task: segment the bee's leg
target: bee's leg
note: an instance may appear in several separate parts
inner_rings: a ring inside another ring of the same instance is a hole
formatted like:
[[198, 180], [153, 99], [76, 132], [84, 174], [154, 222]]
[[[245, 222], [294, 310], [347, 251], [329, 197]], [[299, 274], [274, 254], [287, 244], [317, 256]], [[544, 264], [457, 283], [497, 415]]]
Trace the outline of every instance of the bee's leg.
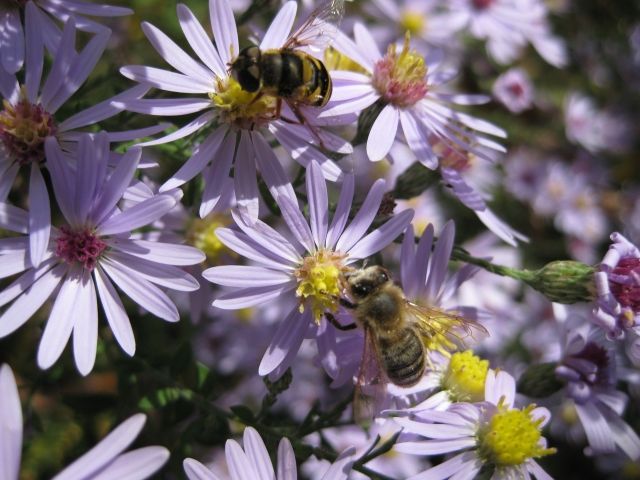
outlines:
[[346, 325], [344, 325], [340, 324], [334, 316], [329, 312], [325, 312], [325, 314], [324, 314], [327, 319], [333, 326], [339, 330], [343, 331], [347, 331], [352, 330], [357, 328], [357, 325], [354, 323]]
[[338, 299], [340, 304], [344, 307], [352, 310], [356, 309], [358, 305], [353, 303], [349, 300], [345, 298], [341, 297]]

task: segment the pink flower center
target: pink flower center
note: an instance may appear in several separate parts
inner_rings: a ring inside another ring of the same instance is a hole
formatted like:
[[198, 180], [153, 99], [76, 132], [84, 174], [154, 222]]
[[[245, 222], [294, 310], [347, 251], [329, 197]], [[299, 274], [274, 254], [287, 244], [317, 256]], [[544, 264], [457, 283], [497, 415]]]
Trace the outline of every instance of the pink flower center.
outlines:
[[[470, 153], [461, 149], [462, 148], [455, 144], [445, 143], [440, 137], [432, 137], [431, 140], [433, 152], [439, 157], [439, 162], [442, 167], [453, 169], [460, 172], [463, 172], [471, 168], [475, 157]], [[466, 137], [464, 141], [468, 141]]]
[[481, 10], [485, 9], [491, 6], [494, 1], [495, 0], [472, 0], [472, 3], [475, 9]]
[[387, 54], [374, 65], [372, 84], [384, 100], [399, 107], [410, 107], [425, 97], [428, 91], [428, 85], [426, 80], [427, 68], [424, 58], [415, 51], [409, 49], [409, 36], [407, 33], [402, 50], [399, 54], [395, 44], [389, 46]]
[[44, 140], [48, 137], [54, 135], [57, 129], [52, 115], [45, 111], [41, 104], [31, 104], [23, 95], [16, 105], [11, 105], [7, 100], [3, 101], [4, 110], [0, 111], [0, 139], [9, 155], [12, 159], [22, 165], [38, 162], [43, 162], [45, 158], [44, 147]]
[[512, 95], [516, 97], [520, 97], [524, 94], [524, 90], [521, 84], [517, 83], [512, 83], [507, 86], [507, 88]]
[[614, 296], [622, 306], [630, 308], [635, 313], [640, 313], [640, 258], [623, 258], [613, 270], [610, 275], [610, 290]]
[[90, 271], [94, 269], [99, 258], [103, 251], [107, 248], [107, 244], [100, 239], [97, 235], [88, 229], [76, 231], [67, 226], [63, 226], [60, 230], [61, 233], [56, 241], [56, 255], [61, 258], [69, 264], [80, 263], [86, 269]]

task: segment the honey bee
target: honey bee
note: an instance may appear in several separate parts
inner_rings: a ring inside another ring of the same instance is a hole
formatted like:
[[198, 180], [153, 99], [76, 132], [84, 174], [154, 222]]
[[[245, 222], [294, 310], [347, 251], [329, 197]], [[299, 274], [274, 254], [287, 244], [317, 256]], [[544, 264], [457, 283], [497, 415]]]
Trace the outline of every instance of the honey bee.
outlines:
[[324, 63], [305, 50], [322, 52], [334, 35], [344, 10], [344, 0], [332, 0], [314, 11], [309, 17], [288, 39], [282, 47], [262, 50], [257, 45], [249, 46], [241, 50], [238, 56], [229, 66], [230, 75], [237, 81], [243, 90], [260, 95], [268, 95], [278, 98], [277, 116], [280, 115], [281, 101], [285, 101], [301, 123], [306, 123], [299, 106], [323, 107], [329, 101], [332, 91], [332, 80]]
[[[355, 313], [356, 325], [338, 326], [333, 318], [327, 317], [331, 323], [344, 330], [359, 326], [365, 330], [364, 348], [356, 388], [356, 417], [364, 418], [363, 410], [376, 408], [365, 403], [367, 399], [383, 393], [388, 382], [406, 388], [413, 386], [422, 378], [429, 363], [427, 353], [433, 349], [452, 351], [462, 346], [464, 337], [472, 336], [472, 329], [487, 333], [483, 327], [456, 314], [439, 308], [419, 305], [408, 300], [400, 287], [394, 284], [387, 270], [380, 266], [371, 266], [346, 274], [346, 289], [351, 300], [341, 299], [341, 304]], [[374, 391], [375, 395], [365, 394], [363, 390]]]

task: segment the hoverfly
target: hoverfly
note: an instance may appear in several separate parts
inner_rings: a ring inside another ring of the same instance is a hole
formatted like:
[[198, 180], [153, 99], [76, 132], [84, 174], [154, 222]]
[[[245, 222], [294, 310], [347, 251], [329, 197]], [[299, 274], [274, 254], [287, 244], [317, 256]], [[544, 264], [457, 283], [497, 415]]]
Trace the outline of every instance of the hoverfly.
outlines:
[[254, 45], [242, 49], [235, 60], [229, 65], [229, 72], [233, 79], [237, 81], [242, 89], [251, 93], [256, 93], [256, 100], [263, 95], [269, 95], [278, 99], [276, 117], [280, 117], [280, 111], [284, 100], [300, 123], [306, 124], [318, 138], [318, 134], [309, 124], [300, 109], [301, 106], [322, 107], [329, 101], [332, 91], [332, 80], [323, 62], [309, 52], [322, 54], [334, 36], [344, 12], [344, 0], [331, 0], [311, 13], [303, 23], [286, 41], [282, 47], [262, 49], [258, 46]]

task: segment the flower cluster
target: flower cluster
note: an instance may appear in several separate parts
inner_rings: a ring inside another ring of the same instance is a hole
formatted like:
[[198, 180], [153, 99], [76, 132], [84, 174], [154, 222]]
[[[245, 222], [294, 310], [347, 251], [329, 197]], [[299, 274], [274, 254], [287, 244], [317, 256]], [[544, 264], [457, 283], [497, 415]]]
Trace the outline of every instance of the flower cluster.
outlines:
[[476, 479], [627, 478], [640, 460], [640, 247], [640, 188], [635, 166], [640, 13], [636, 7], [542, 0], [430, 0], [312, 1], [214, 0], [178, 3], [175, 9], [155, 8], [146, 0], [111, 0], [4, 0], [0, 12], [0, 479], [110, 479], [179, 478], [218, 480]]

